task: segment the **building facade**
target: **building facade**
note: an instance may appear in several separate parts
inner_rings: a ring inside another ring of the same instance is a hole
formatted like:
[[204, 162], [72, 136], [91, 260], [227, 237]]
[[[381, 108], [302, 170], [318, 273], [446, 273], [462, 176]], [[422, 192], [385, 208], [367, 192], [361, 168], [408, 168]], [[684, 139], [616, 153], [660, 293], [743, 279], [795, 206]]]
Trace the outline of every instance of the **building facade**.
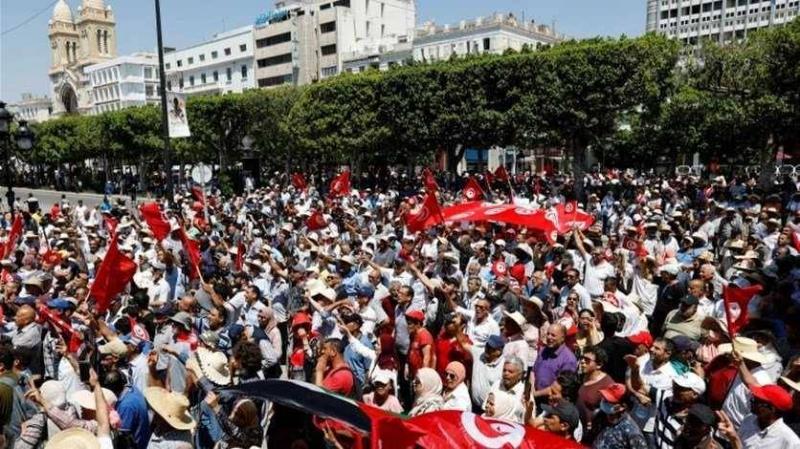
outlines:
[[520, 51], [526, 45], [534, 49], [542, 45], [551, 45], [564, 40], [564, 36], [560, 35], [550, 26], [535, 23], [517, 19], [513, 14], [497, 14], [486, 18], [480, 17], [473, 20], [465, 20], [454, 26], [449, 25], [437, 26], [434, 22], [429, 22], [416, 29], [413, 44], [413, 59], [422, 62], [430, 62], [449, 59], [450, 57], [484, 53], [501, 54], [509, 49]]
[[51, 95], [53, 99], [53, 114], [58, 115], [69, 113], [88, 113], [92, 110], [91, 85], [84, 72], [85, 67], [115, 58], [117, 54], [117, 42], [114, 16], [110, 6], [105, 5], [104, 0], [83, 0], [77, 10], [78, 14], [77, 20], [73, 18], [72, 10], [65, 0], [58, 0], [54, 8], [52, 17], [48, 24], [48, 33], [51, 49], [51, 65], [48, 73], [51, 85]]
[[768, 27], [783, 25], [800, 16], [800, 0], [647, 0], [647, 11], [646, 28], [647, 32], [655, 32], [693, 45], [697, 44], [703, 39], [709, 39], [722, 44], [746, 38], [749, 32]]
[[160, 101], [159, 86], [158, 58], [156, 54], [148, 53], [139, 53], [128, 56], [123, 56], [98, 64], [86, 67], [85, 73], [90, 82], [93, 107], [91, 113], [98, 114], [109, 111], [118, 110], [132, 106], [140, 106], [148, 104], [156, 104]]
[[314, 82], [342, 72], [345, 61], [388, 52], [396, 46], [409, 43], [412, 37], [416, 17], [415, 2], [410, 0], [303, 0], [291, 2], [276, 2], [275, 9], [258, 18], [255, 31], [255, 53], [257, 82], [259, 87], [270, 87], [286, 84], [301, 85]]
[[49, 97], [44, 96], [38, 97], [30, 93], [23, 93], [21, 101], [14, 104], [9, 105], [9, 110], [20, 120], [25, 120], [32, 123], [40, 123], [49, 120], [53, 112], [52, 101]]
[[239, 93], [256, 85], [255, 81], [253, 39], [253, 25], [215, 34], [211, 40], [190, 47], [165, 53], [164, 60], [168, 91], [183, 93], [187, 95], [208, 94], [223, 94], [231, 92]]

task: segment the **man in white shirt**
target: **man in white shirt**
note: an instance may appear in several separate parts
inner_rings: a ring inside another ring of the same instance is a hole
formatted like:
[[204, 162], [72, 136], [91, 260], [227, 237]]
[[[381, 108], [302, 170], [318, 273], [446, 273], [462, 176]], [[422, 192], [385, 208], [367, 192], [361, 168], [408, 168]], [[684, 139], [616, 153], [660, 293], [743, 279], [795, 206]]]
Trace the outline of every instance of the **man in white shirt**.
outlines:
[[580, 274], [578, 270], [574, 268], [571, 268], [566, 271], [566, 285], [559, 291], [557, 291], [557, 287], [553, 287], [558, 293], [560, 297], [559, 304], [556, 306], [565, 306], [567, 302], [567, 299], [571, 291], [575, 291], [579, 296], [579, 309], [591, 309], [592, 307], [591, 296], [586, 288], [580, 284]]
[[[643, 432], [650, 433], [654, 432], [655, 414], [660, 404], [654, 403], [650, 398], [661, 398], [670, 396], [674, 380], [678, 375], [670, 361], [675, 351], [673, 343], [669, 339], [660, 338], [655, 340], [650, 349], [650, 357], [645, 364], [640, 366], [637, 357], [633, 355], [624, 356], [629, 368], [626, 381], [628, 390], [632, 392], [635, 399], [633, 408], [631, 412], [632, 416], [642, 428]], [[669, 394], [661, 394], [665, 390], [669, 390]]]
[[582, 240], [583, 236], [581, 232], [576, 229], [575, 234], [576, 244], [585, 262], [584, 271], [585, 275], [583, 284], [591, 297], [599, 297], [603, 295], [604, 291], [604, 282], [606, 278], [613, 276], [615, 271], [613, 266], [605, 260], [602, 247], [593, 248], [590, 254], [586, 249]]
[[735, 426], [732, 420], [726, 414], [722, 413], [719, 428], [722, 434], [726, 436], [734, 449], [792, 449], [800, 447], [800, 437], [783, 421], [782, 416], [793, 409], [793, 400], [791, 394], [779, 386], [772, 384], [761, 386], [751, 386], [750, 391], [754, 398], [751, 407], [752, 413], [745, 418], [741, 426]]
[[500, 334], [499, 324], [489, 315], [491, 304], [487, 299], [483, 298], [476, 301], [474, 308], [470, 310], [459, 306], [455, 311], [469, 318], [467, 325], [467, 334], [475, 347], [482, 350], [490, 336]]
[[489, 337], [484, 348], [479, 348], [473, 345], [471, 349], [473, 357], [471, 392], [473, 404], [477, 407], [482, 409], [485, 400], [494, 385], [500, 381], [502, 377], [502, 371], [504, 364], [504, 359], [502, 355], [505, 343], [503, 339], [498, 333]]
[[[750, 412], [750, 405], [752, 397], [750, 386], [766, 385], [776, 382], [767, 371], [761, 365], [767, 361], [767, 357], [758, 350], [758, 345], [754, 340], [743, 337], [736, 337], [735, 342], [736, 351], [740, 355], [739, 366], [739, 372], [735, 378], [721, 408], [738, 429]], [[732, 344], [724, 344], [719, 346], [719, 354], [732, 352]]]

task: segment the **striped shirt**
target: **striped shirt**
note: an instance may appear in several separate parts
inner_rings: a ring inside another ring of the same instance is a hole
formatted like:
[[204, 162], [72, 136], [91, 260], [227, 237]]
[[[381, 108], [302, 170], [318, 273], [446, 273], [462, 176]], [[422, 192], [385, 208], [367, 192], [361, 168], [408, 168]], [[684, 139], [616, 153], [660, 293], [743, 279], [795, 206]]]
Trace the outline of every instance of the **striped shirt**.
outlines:
[[670, 390], [660, 390], [656, 393], [658, 406], [655, 421], [655, 426], [653, 435], [654, 439], [654, 449], [671, 449], [675, 446], [675, 442], [682, 429], [685, 419], [683, 416], [678, 417], [670, 411], [672, 402]]

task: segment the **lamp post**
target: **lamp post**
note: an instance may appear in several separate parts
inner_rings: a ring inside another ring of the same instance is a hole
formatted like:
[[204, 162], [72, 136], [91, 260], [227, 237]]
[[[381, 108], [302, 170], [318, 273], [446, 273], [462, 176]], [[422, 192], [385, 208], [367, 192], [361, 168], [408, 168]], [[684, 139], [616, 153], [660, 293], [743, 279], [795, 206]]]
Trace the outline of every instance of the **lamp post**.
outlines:
[[5, 107], [5, 103], [0, 100], [0, 141], [3, 147], [3, 154], [5, 161], [4, 177], [7, 188], [6, 196], [9, 208], [9, 211], [13, 212], [15, 196], [13, 190], [13, 184], [10, 155], [12, 140], [14, 140], [18, 149], [22, 151], [27, 151], [31, 149], [33, 145], [33, 134], [29, 128], [26, 120], [19, 120], [17, 132], [12, 136], [11, 127], [14, 117]]
[[161, 117], [162, 137], [164, 142], [163, 157], [163, 161], [166, 178], [165, 195], [171, 205], [174, 201], [173, 190], [172, 165], [172, 154], [170, 146], [170, 139], [169, 132], [166, 81], [162, 32], [160, 2], [159, 0], [155, 0], [155, 7], [157, 38], [159, 69], [159, 91], [161, 99]]

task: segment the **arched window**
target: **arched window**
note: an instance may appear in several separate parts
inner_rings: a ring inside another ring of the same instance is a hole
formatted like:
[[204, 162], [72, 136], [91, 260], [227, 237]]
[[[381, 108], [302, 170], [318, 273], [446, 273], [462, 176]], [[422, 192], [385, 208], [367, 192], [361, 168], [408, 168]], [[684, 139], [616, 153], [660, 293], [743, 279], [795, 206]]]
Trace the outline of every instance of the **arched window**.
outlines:
[[107, 30], [103, 32], [104, 38], [103, 36], [104, 44], [104, 49], [106, 54], [110, 53], [109, 52], [108, 41], [108, 32]]
[[96, 33], [97, 39], [97, 49], [98, 53], [102, 53], [102, 34], [101, 30], [98, 29]]
[[72, 53], [73, 61], [77, 61], [77, 44], [78, 43], [74, 42], [72, 44]]
[[66, 41], [65, 46], [66, 54], [66, 58], [65, 62], [69, 63], [71, 60], [70, 47], [70, 43]]

